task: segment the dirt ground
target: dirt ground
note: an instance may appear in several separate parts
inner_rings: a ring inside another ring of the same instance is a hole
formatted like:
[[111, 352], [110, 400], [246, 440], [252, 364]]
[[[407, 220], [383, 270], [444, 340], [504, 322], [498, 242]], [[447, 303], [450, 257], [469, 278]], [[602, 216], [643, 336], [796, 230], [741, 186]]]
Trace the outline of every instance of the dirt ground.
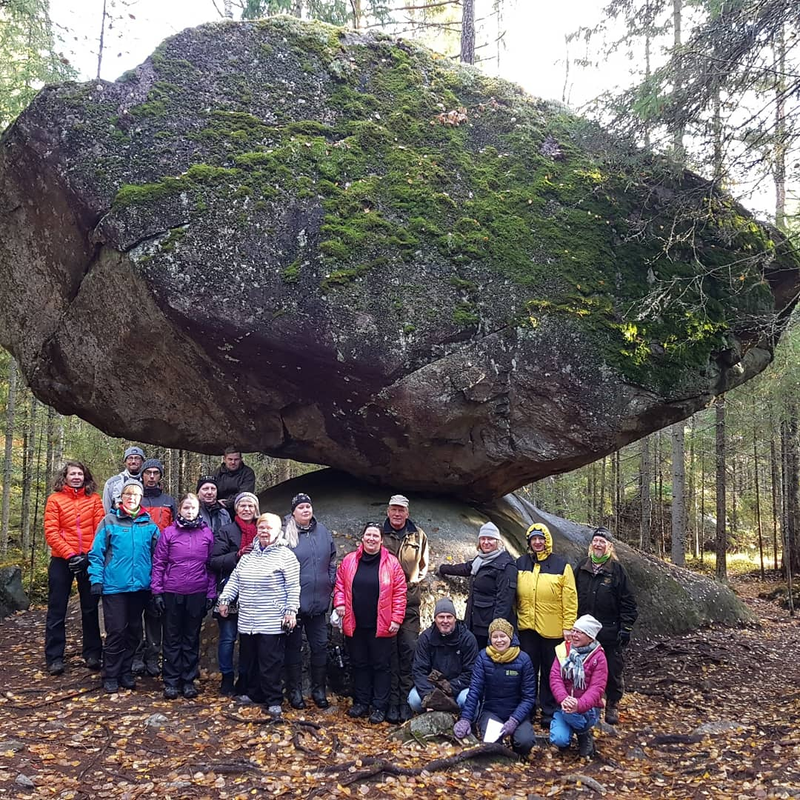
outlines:
[[[260, 708], [242, 706], [217, 694], [218, 675], [203, 675], [199, 699], [164, 701], [158, 679], [140, 678], [138, 689], [104, 696], [98, 676], [83, 667], [77, 647], [75, 608], [69, 614], [67, 672], [56, 679], [45, 673], [42, 652], [44, 609], [36, 608], [0, 622], [3, 657], [0, 672], [0, 795], [58, 798], [181, 798], [318, 797], [519, 798], [596, 796], [646, 798], [800, 798], [800, 624], [774, 602], [757, 598], [766, 586], [751, 578], [737, 579], [735, 587], [760, 621], [742, 629], [708, 629], [686, 636], [634, 641], [629, 650], [628, 687], [617, 730], [603, 725], [597, 736], [598, 757], [591, 761], [580, 759], [575, 751], [561, 755], [542, 740], [527, 761], [469, 759], [448, 768], [419, 772], [423, 765], [463, 752], [457, 743], [404, 744], [389, 737], [394, 727], [347, 719], [348, 700], [335, 698], [329, 710], [286, 711], [284, 723], [267, 724]], [[704, 723], [718, 723], [707, 732], [695, 730]]]

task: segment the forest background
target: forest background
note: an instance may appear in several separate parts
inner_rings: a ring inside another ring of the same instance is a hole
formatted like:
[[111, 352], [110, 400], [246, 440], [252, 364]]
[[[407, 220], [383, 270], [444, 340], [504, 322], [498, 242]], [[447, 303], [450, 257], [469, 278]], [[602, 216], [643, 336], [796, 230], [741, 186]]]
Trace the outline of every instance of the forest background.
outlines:
[[[554, 8], [525, 0], [197, 0], [186, 25], [223, 18], [249, 19], [280, 12], [415, 39], [449, 56], [501, 76], [519, 79], [536, 53], [526, 53], [524, 32], [533, 26], [561, 50], [551, 65], [562, 99], [581, 114], [709, 178], [800, 245], [800, 148], [800, 5], [792, 0], [612, 0], [605, 5], [566, 0]], [[755, 379], [717, 399], [709, 408], [578, 470], [544, 479], [520, 490], [544, 510], [582, 523], [608, 525], [621, 539], [678, 564], [699, 567], [726, 581], [728, 568], [754, 569], [789, 582], [800, 570], [800, 351], [800, 327], [796, 312], [778, 346], [773, 364]], [[106, 77], [142, 60], [160, 39], [175, 31], [150, 8], [150, 0], [90, 0], [80, 4], [51, 0], [0, 0], [0, 130], [7, 127], [45, 83]], [[25, 564], [26, 586], [35, 598], [46, 590], [46, 554], [41, 521], [53, 474], [66, 457], [84, 461], [100, 482], [119, 471], [126, 442], [108, 436], [76, 417], [64, 417], [32, 397], [9, 353], [0, 350], [0, 419], [5, 420], [0, 525], [0, 562]], [[221, 457], [143, 445], [148, 455], [166, 463], [165, 485], [174, 496], [193, 489], [198, 475], [216, 470]], [[248, 453], [244, 459], [256, 470], [258, 491], [317, 467]], [[170, 3], [173, 24], [182, 4]]]

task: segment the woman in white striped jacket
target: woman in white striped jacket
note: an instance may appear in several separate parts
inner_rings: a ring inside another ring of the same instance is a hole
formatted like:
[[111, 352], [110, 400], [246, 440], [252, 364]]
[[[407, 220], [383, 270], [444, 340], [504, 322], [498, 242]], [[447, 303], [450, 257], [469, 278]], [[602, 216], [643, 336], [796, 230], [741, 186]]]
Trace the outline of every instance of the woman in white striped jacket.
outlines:
[[280, 540], [282, 525], [280, 517], [267, 513], [257, 519], [257, 537], [250, 552], [242, 557], [227, 582], [220, 596], [218, 610], [222, 618], [227, 616], [229, 604], [238, 597], [238, 630], [241, 638], [240, 658], [244, 652], [249, 661], [247, 672], [248, 696], [254, 701], [263, 703], [272, 716], [281, 716], [282, 683], [285, 637], [295, 626], [300, 597], [300, 570], [298, 561], [290, 549]]

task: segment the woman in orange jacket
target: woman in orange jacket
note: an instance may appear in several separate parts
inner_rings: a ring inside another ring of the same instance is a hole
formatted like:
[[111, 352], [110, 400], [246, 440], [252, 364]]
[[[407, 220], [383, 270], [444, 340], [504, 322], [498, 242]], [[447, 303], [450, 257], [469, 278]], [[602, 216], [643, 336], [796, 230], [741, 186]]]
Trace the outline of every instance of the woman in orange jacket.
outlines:
[[45, 539], [51, 550], [51, 559], [48, 571], [49, 594], [45, 638], [45, 657], [49, 674], [58, 675], [64, 673], [65, 619], [73, 578], [77, 583], [80, 600], [83, 641], [82, 653], [86, 666], [94, 671], [100, 668], [102, 649], [98, 615], [98, 598], [91, 595], [87, 573], [88, 563], [88, 552], [92, 545], [96, 529], [105, 516], [101, 498], [90, 470], [79, 461], [67, 461], [56, 477], [51, 495], [47, 499], [44, 518]]

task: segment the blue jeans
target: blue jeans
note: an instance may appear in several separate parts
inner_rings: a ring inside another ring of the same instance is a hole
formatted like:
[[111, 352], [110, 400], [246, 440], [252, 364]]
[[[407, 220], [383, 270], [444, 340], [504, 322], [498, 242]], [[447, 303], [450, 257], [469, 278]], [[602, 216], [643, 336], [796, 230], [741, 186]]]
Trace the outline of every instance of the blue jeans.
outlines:
[[556, 711], [550, 724], [550, 732], [549, 737], [550, 743], [560, 747], [569, 747], [572, 733], [581, 734], [588, 732], [597, 722], [599, 717], [599, 709], [592, 708], [584, 713], [566, 713], [561, 710]]
[[[407, 700], [408, 704], [415, 713], [422, 713], [424, 710], [422, 704], [422, 700], [415, 686], [413, 687], [409, 693]], [[469, 689], [468, 688], [461, 691], [456, 698], [459, 708], [463, 709], [465, 704]]]
[[[219, 669], [222, 674], [232, 674], [234, 670], [233, 660], [234, 650], [238, 629], [238, 619], [236, 615], [225, 618], [219, 617], [218, 620], [219, 627], [218, 658]], [[244, 674], [246, 666], [241, 663], [241, 652], [239, 670], [240, 674]]]

